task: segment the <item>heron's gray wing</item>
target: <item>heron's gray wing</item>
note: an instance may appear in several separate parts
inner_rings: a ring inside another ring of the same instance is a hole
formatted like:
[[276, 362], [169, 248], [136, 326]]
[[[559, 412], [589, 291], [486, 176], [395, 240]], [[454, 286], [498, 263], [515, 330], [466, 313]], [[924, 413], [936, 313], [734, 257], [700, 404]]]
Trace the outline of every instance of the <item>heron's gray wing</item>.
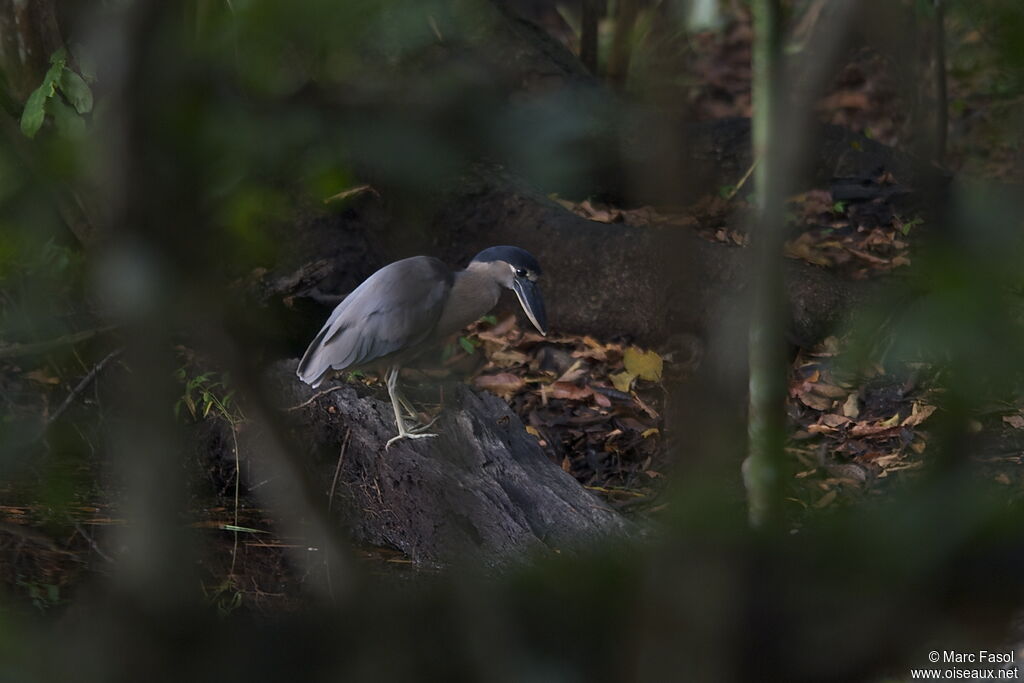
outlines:
[[298, 377], [317, 387], [327, 371], [358, 366], [403, 349], [415, 346], [426, 340], [434, 329], [452, 285], [452, 273], [444, 263], [432, 257], [418, 256], [393, 263], [375, 272], [338, 305], [305, 353], [297, 369]]

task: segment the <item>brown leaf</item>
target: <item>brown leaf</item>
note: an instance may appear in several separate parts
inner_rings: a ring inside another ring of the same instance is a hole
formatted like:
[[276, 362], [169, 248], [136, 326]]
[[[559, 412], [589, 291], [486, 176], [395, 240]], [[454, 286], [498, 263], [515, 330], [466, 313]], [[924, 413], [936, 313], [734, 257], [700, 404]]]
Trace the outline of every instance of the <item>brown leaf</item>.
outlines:
[[814, 393], [807, 392], [799, 394], [798, 399], [806, 406], [819, 411], [826, 411], [832, 409], [833, 400], [829, 398], [818, 395]]
[[870, 263], [882, 265], [889, 264], [889, 260], [875, 255], [865, 251], [848, 246], [845, 246], [846, 250], [857, 257]]
[[847, 393], [845, 389], [834, 385], [823, 383], [815, 383], [810, 385], [810, 390], [819, 395], [834, 399], [842, 398], [846, 396]]
[[549, 394], [552, 398], [560, 399], [579, 400], [592, 396], [593, 392], [589, 386], [585, 386], [581, 387], [571, 383], [558, 381], [550, 387]]
[[1024, 429], [1024, 416], [1018, 413], [1018, 414], [1003, 416], [1001, 420], [1015, 429]]
[[330, 202], [339, 201], [365, 193], [370, 192], [379, 197], [378, 191], [368, 184], [363, 184], [343, 190], [323, 200], [325, 204]]
[[917, 426], [923, 422], [936, 410], [936, 406], [926, 405], [918, 402], [914, 402], [912, 408], [912, 414], [902, 421], [902, 426], [907, 427]]
[[838, 427], [852, 422], [849, 418], [841, 415], [828, 413], [821, 416], [820, 423], [832, 427]]
[[40, 368], [26, 373], [25, 372], [24, 377], [41, 384], [58, 385], [60, 382], [59, 378], [52, 376], [45, 368]]
[[522, 377], [509, 373], [499, 373], [491, 375], [480, 375], [474, 379], [474, 385], [479, 388], [487, 390], [500, 396], [508, 396], [522, 389], [525, 383]]
[[849, 433], [852, 437], [875, 436], [883, 434], [896, 433], [899, 428], [898, 426], [888, 425], [883, 422], [870, 424], [864, 423], [855, 424], [851, 429]]
[[588, 374], [589, 370], [588, 366], [583, 363], [579, 360], [577, 360], [555, 381], [561, 383], [570, 383], [575, 382]]
[[821, 509], [826, 507], [835, 501], [838, 492], [834, 489], [824, 494], [820, 499], [813, 504], [813, 508]]
[[495, 366], [502, 367], [508, 367], [521, 364], [528, 364], [530, 359], [528, 355], [524, 353], [510, 349], [500, 349], [488, 354], [488, 358]]
[[660, 417], [658, 413], [652, 407], [642, 400], [639, 396], [634, 393], [633, 395], [633, 399], [648, 416], [656, 420]]
[[849, 418], [856, 419], [859, 415], [859, 396], [856, 391], [848, 396], [842, 407], [842, 411], [843, 415]]
[[477, 337], [485, 341], [489, 341], [497, 343], [503, 346], [508, 344], [509, 340], [505, 337], [516, 327], [516, 319], [514, 315], [509, 315], [498, 322], [495, 326], [477, 333]]
[[794, 240], [786, 241], [784, 248], [784, 252], [787, 257], [806, 261], [815, 265], [824, 266], [830, 266], [832, 261], [819, 252], [815, 247], [813, 243], [814, 237], [809, 233], [803, 233]]

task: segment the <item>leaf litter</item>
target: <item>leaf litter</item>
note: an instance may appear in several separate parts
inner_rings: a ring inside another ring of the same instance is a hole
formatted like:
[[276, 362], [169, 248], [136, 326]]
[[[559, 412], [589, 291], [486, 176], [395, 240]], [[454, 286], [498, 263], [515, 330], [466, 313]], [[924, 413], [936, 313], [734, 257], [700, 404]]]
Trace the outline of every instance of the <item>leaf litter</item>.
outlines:
[[479, 353], [472, 359], [456, 350], [456, 363], [474, 362], [469, 374], [473, 385], [496, 394], [507, 401], [548, 456], [579, 481], [619, 507], [641, 504], [654, 492], [667, 466], [662, 409], [664, 401], [663, 377], [666, 361], [658, 352], [617, 341], [604, 342], [587, 335], [541, 336], [521, 328], [512, 314], [496, 322], [478, 321], [465, 335], [479, 342]]

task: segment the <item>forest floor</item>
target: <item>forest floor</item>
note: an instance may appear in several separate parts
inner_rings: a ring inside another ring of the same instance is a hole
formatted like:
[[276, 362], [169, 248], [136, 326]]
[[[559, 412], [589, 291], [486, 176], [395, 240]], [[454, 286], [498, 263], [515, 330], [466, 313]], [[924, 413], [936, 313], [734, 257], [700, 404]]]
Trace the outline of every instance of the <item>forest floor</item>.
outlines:
[[[623, 512], [657, 516], [669, 504], [659, 496], [671, 468], [671, 435], [663, 421], [669, 386], [685, 378], [699, 360], [698, 348], [683, 355], [633, 346], [627, 336], [614, 340], [562, 334], [543, 338], [518, 326], [513, 316], [483, 320], [450, 344], [435, 365], [406, 370], [404, 380], [414, 385], [462, 378], [507, 400], [552, 461]], [[794, 461], [788, 492], [794, 525], [829, 508], [857, 504], [919, 475], [929, 456], [929, 427], [936, 409], [936, 370], [925, 364], [886, 365], [884, 347], [865, 354], [850, 337], [829, 337], [816, 347], [796, 350], [789, 372], [787, 411], [791, 427], [787, 449]], [[74, 493], [58, 501], [38, 498], [36, 484], [0, 482], [0, 582], [42, 612], [66, 604], [85, 574], [105, 574], [115, 553], [116, 529], [126, 523], [115, 506], [100, 462], [56, 457], [56, 474], [29, 469], [31, 481], [63, 479]], [[246, 497], [234, 500], [232, 462], [206, 463], [204, 495], [196, 495], [188, 524], [206, 539], [200, 561], [204, 594], [219, 610], [277, 611], [301, 604], [301, 578], [289, 567], [284, 550], [318, 551], [304, 539], [278, 535], [273, 516]], [[857, 278], [895, 277], [914, 263], [916, 238], [928, 228], [918, 217], [898, 215], [887, 202], [885, 189], [901, 180], [882, 173], [872, 194], [853, 199], [836, 196], [835, 187], [809, 188], [790, 199], [791, 232], [786, 255]], [[950, 71], [951, 113], [948, 164], [964, 174], [1005, 182], [1021, 181], [1020, 145], [1006, 127], [1021, 103], [990, 95], [981, 75], [954, 65]], [[909, 145], [907, 106], [884, 58], [865, 49], [853, 58], [819, 106], [822, 120], [851, 127], [890, 145]], [[750, 25], [741, 15], [722, 32], [697, 36], [691, 67], [696, 85], [688, 97], [699, 118], [750, 115]], [[653, 206], [626, 210], [589, 201], [561, 203], [588, 220], [635, 225], [676, 225], [697, 231], [703, 238], [743, 247], [748, 206], [742, 188], [725, 188], [681, 212], [666, 213]], [[15, 357], [0, 360], [0, 381], [8, 424], [49, 417], [92, 366], [85, 346], [73, 365], [45, 361], [22, 366]], [[985, 456], [976, 471], [1016, 496], [1024, 485], [1020, 452]], [[977, 430], [1024, 429], [1024, 414], [1015, 404], [994, 404], [971, 424]], [[387, 549], [361, 549], [366, 564], [393, 578], [409, 567], [406, 558]], [[83, 413], [71, 410], [66, 417], [79, 437], [77, 450], [92, 451], [101, 440], [102, 424], [77, 421]], [[191, 407], [181, 415], [184, 422], [225, 419], [225, 414]], [[420, 392], [418, 403], [429, 416], [443, 404], [443, 393], [434, 400]], [[90, 388], [81, 398], [103, 416], [99, 389]], [[977, 40], [968, 33], [962, 37], [969, 48]], [[353, 380], [379, 384], [373, 376]], [[185, 375], [184, 396], [189, 381], [200, 375]], [[47, 444], [54, 455], [61, 443]], [[218, 380], [207, 376], [207, 390]], [[124, 372], [117, 363], [107, 372]]]

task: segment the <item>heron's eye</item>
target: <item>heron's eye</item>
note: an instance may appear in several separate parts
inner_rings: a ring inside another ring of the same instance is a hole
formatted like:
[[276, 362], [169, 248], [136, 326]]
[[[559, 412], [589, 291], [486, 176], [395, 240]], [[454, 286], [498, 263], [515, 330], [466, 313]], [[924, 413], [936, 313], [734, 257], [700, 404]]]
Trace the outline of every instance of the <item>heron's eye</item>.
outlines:
[[524, 277], [527, 275], [527, 271], [523, 269], [515, 269], [515, 275], [518, 277]]

